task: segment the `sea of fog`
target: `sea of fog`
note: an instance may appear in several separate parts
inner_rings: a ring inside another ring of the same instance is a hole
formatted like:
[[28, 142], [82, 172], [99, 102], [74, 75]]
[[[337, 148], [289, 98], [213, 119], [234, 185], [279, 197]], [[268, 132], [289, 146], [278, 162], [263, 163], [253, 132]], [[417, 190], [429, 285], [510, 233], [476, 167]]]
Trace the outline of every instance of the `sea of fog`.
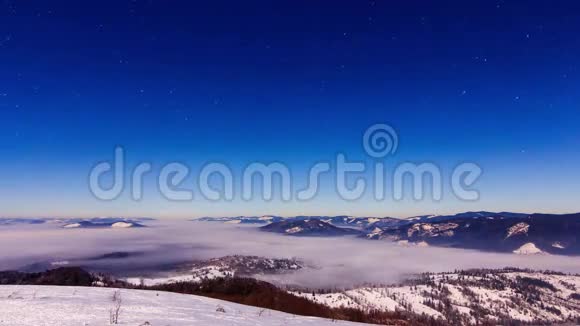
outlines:
[[64, 229], [54, 224], [0, 226], [0, 270], [15, 269], [40, 262], [81, 262], [112, 252], [132, 252], [136, 254], [123, 259], [105, 259], [91, 261], [92, 265], [115, 274], [125, 272], [133, 274], [166, 268], [185, 262], [231, 255], [254, 255], [275, 258], [297, 258], [314, 267], [269, 279], [277, 282], [312, 287], [346, 287], [364, 283], [394, 283], [415, 273], [452, 271], [456, 269], [517, 267], [580, 273], [580, 257], [572, 257], [549, 255], [526, 256], [432, 247], [401, 247], [387, 241], [374, 241], [349, 237], [326, 238], [294, 237], [259, 231], [256, 226], [233, 225], [208, 222], [163, 220], [149, 223], [150, 227], [121, 229]]

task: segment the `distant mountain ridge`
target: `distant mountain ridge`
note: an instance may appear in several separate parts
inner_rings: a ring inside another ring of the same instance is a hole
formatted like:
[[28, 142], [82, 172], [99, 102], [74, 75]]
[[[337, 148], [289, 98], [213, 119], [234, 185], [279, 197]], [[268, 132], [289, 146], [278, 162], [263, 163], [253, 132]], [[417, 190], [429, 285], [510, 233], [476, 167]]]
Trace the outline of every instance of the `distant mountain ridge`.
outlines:
[[291, 220], [275, 222], [259, 228], [263, 231], [278, 233], [295, 236], [335, 236], [356, 235], [360, 235], [361, 231], [345, 227], [338, 227], [325, 221], [313, 219], [307, 220]]
[[81, 228], [132, 228], [145, 227], [145, 225], [132, 220], [122, 219], [117, 220], [99, 221], [89, 220], [91, 221], [81, 221], [66, 224], [62, 227], [68, 229]]
[[511, 212], [474, 211], [448, 215], [423, 215], [403, 219], [390, 217], [318, 216], [306, 216], [284, 217], [275, 216], [253, 217], [209, 218], [199, 219], [205, 221], [216, 221], [228, 223], [242, 223], [265, 224], [260, 230], [295, 236], [319, 236], [358, 235], [368, 239], [390, 241], [405, 245], [435, 246], [521, 254], [547, 254], [580, 255], [580, 213], [570, 214], [534, 214]]
[[[580, 213], [562, 214], [474, 211], [448, 215], [424, 215], [407, 218], [381, 217], [360, 217], [344, 215], [334, 216], [303, 216], [283, 217], [274, 215], [225, 217], [208, 217], [191, 220], [202, 222], [215, 222], [231, 224], [250, 224], [263, 226], [260, 230], [294, 236], [331, 236], [354, 235], [362, 238], [395, 242], [404, 246], [434, 246], [531, 255], [542, 254], [580, 255]], [[22, 224], [53, 224], [67, 229], [74, 228], [127, 228], [144, 227], [151, 218], [124, 218], [108, 217], [91, 219], [75, 218], [60, 219], [52, 218], [30, 218], [24, 219], [0, 218], [0, 226], [6, 226]]]
[[215, 217], [204, 217], [192, 219], [190, 221], [217, 222], [221, 222], [231, 224], [266, 224], [283, 221], [312, 220], [320, 220], [337, 226], [362, 227], [367, 227], [371, 225], [380, 226], [402, 225], [414, 222], [422, 222], [427, 221], [432, 222], [436, 222], [461, 218], [471, 218], [490, 217], [500, 219], [517, 218], [521, 218], [529, 216], [534, 214], [507, 212], [472, 211], [449, 215], [422, 215], [405, 218], [399, 217], [373, 217], [361, 216], [339, 215], [334, 216], [330, 215], [303, 215], [283, 217], [275, 215], [253, 216]]
[[0, 226], [16, 225], [23, 224], [64, 224], [83, 223], [88, 225], [91, 224], [106, 224], [111, 225], [118, 222], [135, 223], [143, 223], [155, 220], [154, 218], [142, 217], [127, 218], [123, 217], [104, 217], [82, 218], [63, 218], [49, 217], [27, 218], [12, 218], [0, 217]]
[[[423, 218], [412, 220], [408, 223], [389, 226], [368, 232], [366, 237], [373, 239], [400, 241], [407, 243], [425, 242], [431, 245], [457, 248], [504, 252], [513, 252], [523, 254], [547, 253], [551, 254], [580, 255], [580, 213], [559, 215], [548, 214], [487, 213], [489, 214], [459, 214], [455, 216], [435, 219], [427, 219]], [[526, 248], [534, 250], [522, 250]]]
[[335, 226], [358, 228], [363, 229], [369, 225], [374, 223], [381, 222], [387, 224], [404, 221], [405, 220], [391, 217], [358, 217], [345, 215], [331, 216], [311, 216], [303, 215], [286, 217], [271, 215], [266, 215], [264, 216], [248, 216], [226, 217], [206, 217], [191, 219], [191, 221], [210, 222], [220, 222], [230, 224], [267, 224], [285, 221], [295, 221], [318, 220], [331, 224]]
[[411, 217], [404, 219], [406, 220], [416, 222], [430, 221], [430, 222], [450, 220], [462, 218], [496, 218], [500, 219], [519, 218], [523, 218], [532, 215], [527, 213], [500, 212], [478, 211], [470, 211], [461, 213], [449, 215], [427, 215]]
[[103, 228], [107, 227], [118, 228], [145, 227], [145, 223], [156, 219], [141, 217], [134, 218], [112, 217], [77, 218], [57, 218], [44, 217], [40, 218], [0, 218], [0, 226], [25, 225], [41, 225], [46, 224], [62, 226], [64, 228]]

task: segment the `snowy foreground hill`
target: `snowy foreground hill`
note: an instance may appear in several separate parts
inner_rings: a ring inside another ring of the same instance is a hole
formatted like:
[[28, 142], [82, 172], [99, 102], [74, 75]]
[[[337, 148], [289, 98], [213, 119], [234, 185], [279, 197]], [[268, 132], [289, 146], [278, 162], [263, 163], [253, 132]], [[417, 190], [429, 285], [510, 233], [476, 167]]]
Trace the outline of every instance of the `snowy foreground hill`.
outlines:
[[[1, 285], [0, 290], [0, 325], [16, 326], [21, 325], [47, 326], [110, 325], [110, 313], [115, 310], [119, 301], [118, 325], [150, 326], [203, 325], [265, 325], [355, 325], [354, 323], [335, 321], [319, 318], [298, 316], [276, 311], [262, 309], [204, 297], [154, 291], [89, 287]], [[121, 300], [114, 300], [115, 296]]]

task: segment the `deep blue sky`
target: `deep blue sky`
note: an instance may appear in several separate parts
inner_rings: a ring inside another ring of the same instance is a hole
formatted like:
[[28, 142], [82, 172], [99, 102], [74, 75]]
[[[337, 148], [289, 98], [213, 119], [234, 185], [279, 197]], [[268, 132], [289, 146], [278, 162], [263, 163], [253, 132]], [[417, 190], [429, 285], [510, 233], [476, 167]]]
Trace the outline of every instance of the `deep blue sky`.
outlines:
[[[580, 4], [576, 1], [451, 1], [395, 3], [388, 1], [130, 1], [3, 1], [0, 5], [0, 202], [3, 216], [80, 216], [113, 215], [181, 216], [273, 214], [318, 214], [407, 215], [475, 210], [494, 210], [567, 212], [580, 210], [579, 102]], [[125, 147], [130, 164], [148, 160], [157, 168], [170, 161], [182, 161], [194, 169], [209, 161], [220, 161], [239, 169], [254, 161], [281, 161], [300, 171], [319, 160], [331, 160], [338, 151], [354, 159], [366, 159], [359, 139], [366, 128], [375, 123], [387, 123], [398, 129], [400, 147], [392, 162], [435, 162], [447, 170], [464, 161], [477, 162], [485, 171], [477, 185], [482, 199], [474, 203], [461, 202], [448, 195], [440, 202], [389, 201], [378, 203], [366, 198], [352, 204], [341, 200], [329, 189], [310, 203], [253, 202], [211, 203], [200, 199], [190, 203], [170, 203], [159, 197], [151, 180], [143, 201], [134, 204], [126, 193], [117, 201], [105, 204], [91, 197], [86, 178], [94, 163], [111, 158], [116, 144]]]

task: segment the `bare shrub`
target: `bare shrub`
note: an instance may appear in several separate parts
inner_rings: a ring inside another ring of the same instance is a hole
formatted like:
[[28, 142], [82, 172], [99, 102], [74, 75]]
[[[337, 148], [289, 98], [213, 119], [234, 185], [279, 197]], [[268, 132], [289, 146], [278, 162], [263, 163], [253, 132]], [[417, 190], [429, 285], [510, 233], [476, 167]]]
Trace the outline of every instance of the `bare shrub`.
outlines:
[[118, 290], [113, 293], [112, 299], [113, 303], [113, 307], [109, 310], [109, 318], [110, 324], [118, 324], [119, 322], [119, 317], [122, 304], [122, 301], [121, 294], [120, 290]]

